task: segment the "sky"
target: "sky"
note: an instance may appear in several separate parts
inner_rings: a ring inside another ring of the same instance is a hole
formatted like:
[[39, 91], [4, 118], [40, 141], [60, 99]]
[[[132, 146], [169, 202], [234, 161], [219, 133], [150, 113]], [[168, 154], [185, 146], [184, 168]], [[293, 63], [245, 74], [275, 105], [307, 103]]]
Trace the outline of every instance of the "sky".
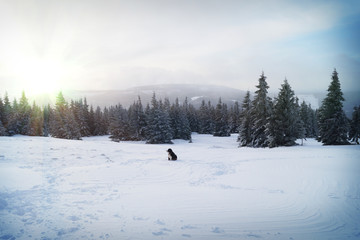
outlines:
[[251, 1], [235, 0], [86, 0], [58, 0], [0, 0], [0, 97], [5, 91], [19, 93], [24, 90], [29, 95], [64, 90], [118, 90], [145, 85], [176, 83], [221, 85], [244, 90], [254, 91], [260, 75], [264, 72], [271, 90], [278, 90], [286, 77], [294, 91], [327, 91], [333, 70], [337, 69], [343, 91], [360, 90], [360, 1], [355, 0], [339, 1], [310, 1], [255, 0]]

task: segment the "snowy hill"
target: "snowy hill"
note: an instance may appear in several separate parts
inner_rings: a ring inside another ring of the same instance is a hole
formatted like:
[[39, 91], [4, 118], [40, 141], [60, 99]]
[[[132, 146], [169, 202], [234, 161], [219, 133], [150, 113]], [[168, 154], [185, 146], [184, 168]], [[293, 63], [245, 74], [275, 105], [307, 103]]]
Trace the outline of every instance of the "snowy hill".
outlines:
[[102, 105], [116, 104], [120, 103], [124, 106], [127, 107], [137, 100], [139, 95], [143, 103], [147, 103], [150, 102], [154, 92], [159, 100], [167, 98], [173, 103], [177, 97], [182, 102], [187, 96], [188, 102], [196, 106], [200, 106], [202, 100], [210, 101], [214, 104], [216, 104], [221, 96], [223, 102], [229, 104], [233, 104], [234, 101], [242, 101], [245, 95], [245, 91], [221, 86], [208, 85], [208, 86], [185, 84], [168, 84], [164, 85], [152, 85], [130, 88], [125, 90], [90, 92], [79, 92], [69, 93], [69, 95], [78, 95], [78, 97], [87, 96], [90, 103], [96, 103]]
[[[124, 107], [128, 107], [138, 99], [140, 95], [143, 104], [150, 102], [154, 92], [158, 99], [163, 99], [168, 98], [173, 103], [177, 97], [181, 103], [184, 101], [187, 96], [188, 102], [197, 107], [201, 104], [202, 100], [210, 101], [215, 105], [221, 96], [223, 103], [232, 104], [236, 101], [241, 102], [244, 97], [246, 92], [241, 90], [221, 86], [209, 85], [205, 86], [201, 85], [183, 84], [166, 84], [164, 85], [152, 85], [135, 87], [123, 90], [95, 91], [62, 91], [66, 99], [78, 99], [86, 97], [89, 104], [93, 104], [95, 106], [106, 106], [115, 105], [121, 103]], [[55, 102], [55, 96], [45, 95], [40, 95], [35, 97], [31, 97], [31, 100], [34, 100], [41, 105]]]
[[[0, 137], [0, 239], [201, 239], [207, 240], [216, 239], [360, 239], [360, 164], [359, 160], [360, 146], [322, 146], [310, 138], [303, 146], [268, 149], [237, 148], [236, 135], [224, 138], [193, 134], [193, 143], [176, 139], [174, 145], [149, 145], [142, 142], [112, 142], [106, 137], [92, 137], [79, 141], [39, 137]], [[178, 161], [167, 161], [166, 150], [170, 146], [178, 156]]]
[[[86, 97], [89, 104], [102, 107], [119, 104], [120, 103], [125, 107], [127, 107], [137, 100], [139, 95], [140, 96], [144, 105], [150, 101], [153, 94], [155, 92], [158, 99], [164, 99], [166, 96], [172, 102], [178, 97], [180, 101], [184, 101], [187, 96], [188, 102], [197, 107], [201, 104], [202, 100], [209, 101], [215, 106], [221, 96], [223, 102], [230, 105], [237, 101], [241, 104], [247, 91], [232, 88], [214, 85], [176, 84], [167, 84], [163, 85], [152, 85], [135, 87], [123, 90], [93, 91], [64, 91], [63, 93], [66, 99], [71, 99], [75, 100]], [[323, 92], [308, 92], [304, 93], [295, 91], [296, 94], [299, 98], [301, 104], [303, 99], [306, 103], [311, 104], [312, 108], [316, 109], [320, 107], [322, 101], [326, 95], [326, 90]], [[360, 92], [344, 92], [345, 101], [344, 104], [344, 110], [350, 118], [354, 106], [360, 105]], [[33, 99], [40, 105], [45, 105], [49, 103], [55, 104], [55, 96], [46, 95], [30, 96], [30, 103]], [[272, 92], [268, 95], [273, 98], [277, 96], [278, 92]]]

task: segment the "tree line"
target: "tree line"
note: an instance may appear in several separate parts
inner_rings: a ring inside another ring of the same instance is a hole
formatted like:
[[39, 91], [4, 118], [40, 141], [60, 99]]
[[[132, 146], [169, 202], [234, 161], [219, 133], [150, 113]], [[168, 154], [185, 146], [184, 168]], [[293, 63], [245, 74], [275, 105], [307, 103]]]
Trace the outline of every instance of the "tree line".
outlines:
[[49, 136], [67, 139], [80, 139], [86, 136], [109, 135], [113, 141], [145, 141], [150, 144], [165, 143], [172, 143], [172, 139], [182, 139], [191, 141], [191, 133], [208, 134], [225, 137], [237, 132], [239, 147], [267, 147], [290, 146], [295, 145], [296, 139], [316, 138], [325, 145], [342, 144], [348, 144], [349, 140], [359, 143], [360, 127], [360, 107], [355, 107], [351, 121], [346, 117], [342, 108], [343, 96], [337, 71], [334, 70], [327, 95], [319, 109], [315, 110], [309, 105], [304, 102], [300, 103], [286, 78], [285, 79], [276, 98], [272, 99], [268, 96], [268, 86], [264, 72], [260, 77], [252, 99], [249, 90], [240, 105], [237, 101], [230, 106], [222, 102], [221, 97], [215, 107], [210, 101], [206, 102], [203, 100], [200, 107], [196, 108], [185, 99], [181, 104], [178, 98], [171, 104], [169, 99], [157, 99], [154, 93], [150, 102], [144, 107], [139, 97], [130, 107], [125, 108], [120, 104], [104, 108], [88, 106], [86, 98], [67, 102], [61, 92], [57, 96], [55, 105], [40, 107], [34, 103], [30, 105], [24, 91], [19, 101], [15, 98], [11, 104], [6, 93], [4, 99], [0, 99], [0, 136], [11, 136], [17, 134], [33, 136]]

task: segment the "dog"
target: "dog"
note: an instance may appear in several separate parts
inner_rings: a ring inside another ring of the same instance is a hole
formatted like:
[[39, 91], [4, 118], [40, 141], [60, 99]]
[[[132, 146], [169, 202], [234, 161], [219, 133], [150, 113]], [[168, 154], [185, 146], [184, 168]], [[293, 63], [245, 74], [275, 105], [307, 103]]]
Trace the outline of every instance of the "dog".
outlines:
[[169, 161], [172, 160], [174, 161], [177, 160], [177, 155], [172, 151], [173, 150], [169, 148], [167, 151], [168, 153], [168, 159]]

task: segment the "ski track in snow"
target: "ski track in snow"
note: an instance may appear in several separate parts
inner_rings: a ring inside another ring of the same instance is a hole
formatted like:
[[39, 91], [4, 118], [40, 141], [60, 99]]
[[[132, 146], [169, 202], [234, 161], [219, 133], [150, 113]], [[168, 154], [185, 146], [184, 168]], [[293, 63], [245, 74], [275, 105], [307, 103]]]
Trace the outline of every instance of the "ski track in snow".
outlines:
[[[303, 146], [268, 149], [237, 148], [236, 135], [226, 138], [193, 134], [193, 143], [175, 139], [175, 145], [149, 145], [142, 142], [112, 142], [106, 137], [92, 137], [79, 141], [27, 136], [0, 137], [0, 239], [178, 239], [356, 239], [360, 239], [360, 146], [322, 146], [313, 140], [305, 141]], [[179, 157], [179, 161], [167, 161], [166, 150], [170, 146]]]

